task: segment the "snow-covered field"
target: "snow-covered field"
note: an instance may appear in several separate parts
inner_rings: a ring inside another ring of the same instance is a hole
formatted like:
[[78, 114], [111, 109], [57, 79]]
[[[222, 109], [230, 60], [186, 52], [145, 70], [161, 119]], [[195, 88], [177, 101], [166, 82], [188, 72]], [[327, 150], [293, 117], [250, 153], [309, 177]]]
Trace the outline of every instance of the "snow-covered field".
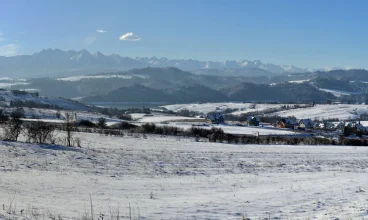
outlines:
[[299, 119], [303, 119], [308, 118], [313, 119], [317, 118], [320, 119], [337, 118], [341, 120], [345, 120], [350, 118], [353, 119], [358, 118], [360, 114], [368, 113], [368, 105], [356, 105], [342, 104], [337, 105], [315, 105], [314, 107], [298, 109], [294, 109], [282, 111], [274, 113], [282, 117], [294, 116]]
[[[271, 115], [278, 115], [284, 117], [294, 116], [299, 119], [308, 118], [313, 119], [317, 118], [321, 119], [334, 118], [338, 118], [342, 120], [358, 118], [360, 114], [368, 113], [368, 106], [366, 105], [340, 104], [336, 105], [315, 105], [314, 107], [306, 108], [291, 109], [277, 112]], [[217, 110], [224, 110], [228, 108], [235, 108], [240, 109], [230, 114], [238, 115], [244, 113], [254, 112], [267, 110], [279, 108], [285, 104], [254, 104], [248, 103], [204, 103], [202, 104], [183, 104], [162, 106], [169, 110], [175, 111], [179, 111], [183, 109], [187, 109], [191, 111], [196, 111], [206, 113]], [[293, 105], [291, 104], [286, 104], [287, 105]]]
[[311, 81], [308, 79], [305, 80], [299, 80], [287, 81], [290, 83], [300, 84]]
[[174, 121], [187, 120], [196, 121], [196, 120], [200, 121], [202, 120], [203, 122], [203, 119], [199, 119], [191, 117], [175, 116], [157, 115], [153, 115], [155, 116], [145, 116], [139, 119], [138, 121], [144, 123], [156, 123], [163, 122]]
[[[225, 133], [232, 134], [238, 134], [257, 135], [292, 135], [299, 134], [293, 130], [287, 129], [279, 129], [271, 127], [240, 126], [230, 125], [210, 125], [208, 126], [201, 126], [198, 128], [206, 129], [217, 128], [221, 128]], [[164, 124], [161, 126], [172, 126], [181, 128], [186, 130], [191, 128], [193, 124], [187, 123], [182, 123], [180, 122], [178, 123], [173, 122], [168, 124]], [[138, 125], [140, 124], [135, 123]]]
[[46, 104], [54, 106], [54, 105], [60, 107], [64, 109], [77, 110], [86, 110], [89, 108], [88, 107], [80, 103], [65, 99], [57, 97], [36, 96], [31, 94], [14, 94], [13, 92], [4, 90], [6, 91], [0, 91], [0, 95], [1, 101], [9, 104], [12, 101], [29, 101], [37, 103]]
[[95, 219], [101, 219], [102, 214], [107, 219], [119, 212], [120, 219], [135, 219], [139, 216], [144, 219], [242, 219], [242, 215], [252, 219], [368, 219], [368, 199], [368, 148], [360, 147], [314, 146], [237, 145], [201, 142], [196, 142], [192, 139], [172, 137], [147, 136], [147, 138], [126, 136], [122, 138], [83, 133], [79, 133], [78, 137], [82, 140], [82, 148], [72, 148], [5, 142], [0, 142], [0, 204], [4, 204], [0, 210], [0, 214], [7, 216], [6, 211], [10, 210], [13, 214], [20, 216], [23, 209], [23, 216], [44, 219], [61, 214], [64, 219], [79, 218], [91, 212], [90, 197], [92, 201]]
[[228, 108], [235, 109], [239, 109], [239, 110], [232, 113], [233, 114], [239, 114], [251, 112], [263, 111], [269, 109], [275, 108], [279, 108], [284, 104], [264, 104], [242, 103], [235, 103], [229, 102], [227, 103], [207, 103], [197, 104], [199, 103], [193, 104], [186, 104], [166, 105], [162, 107], [164, 107], [168, 110], [171, 110], [175, 112], [185, 109], [192, 111], [195, 111], [200, 112], [206, 114], [209, 112], [212, 112], [217, 110], [224, 110]]
[[358, 94], [360, 94], [356, 92], [352, 92], [337, 90], [327, 89], [319, 88], [319, 90], [327, 92], [332, 93], [334, 96], [339, 97], [343, 95], [347, 95]]
[[[70, 114], [73, 120], [75, 119], [77, 121], [86, 120], [90, 121], [94, 123], [98, 123], [99, 118], [103, 118], [106, 120], [106, 124], [107, 126], [111, 126], [122, 122], [122, 120], [121, 119], [113, 118], [103, 114], [84, 111], [78, 111], [56, 110], [50, 109], [28, 108], [23, 108], [24, 112], [26, 118], [25, 118], [21, 120], [28, 121], [39, 121], [55, 123], [63, 123], [65, 122], [66, 114]], [[14, 108], [8, 108], [7, 111], [11, 112], [12, 111], [16, 109]], [[60, 113], [60, 117], [58, 119], [57, 115], [57, 111], [58, 112]]]

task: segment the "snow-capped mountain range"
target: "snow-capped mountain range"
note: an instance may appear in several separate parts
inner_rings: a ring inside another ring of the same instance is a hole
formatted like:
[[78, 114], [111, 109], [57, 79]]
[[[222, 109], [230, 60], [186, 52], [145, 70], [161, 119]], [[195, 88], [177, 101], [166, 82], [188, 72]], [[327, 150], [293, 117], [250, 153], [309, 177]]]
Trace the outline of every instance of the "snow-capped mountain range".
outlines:
[[254, 75], [268, 75], [284, 73], [297, 73], [315, 71], [308, 69], [301, 68], [291, 65], [277, 65], [268, 63], [264, 63], [258, 60], [252, 61], [247, 60], [229, 61], [221, 62], [177, 59], [173, 59], [152, 57], [139, 57], [135, 58], [127, 57], [123, 57], [117, 54], [105, 55], [100, 52], [91, 53], [86, 50], [77, 51], [73, 50], [64, 51], [59, 49], [46, 49], [32, 55], [21, 55], [10, 57], [0, 57], [0, 76], [19, 76], [23, 77], [48, 76], [59, 76], [74, 75], [90, 73], [97, 73], [103, 71], [121, 71], [135, 68], [156, 67], [175, 67], [184, 70], [196, 72], [206, 70], [222, 70], [226, 69], [239, 70], [244, 70], [239, 74]]

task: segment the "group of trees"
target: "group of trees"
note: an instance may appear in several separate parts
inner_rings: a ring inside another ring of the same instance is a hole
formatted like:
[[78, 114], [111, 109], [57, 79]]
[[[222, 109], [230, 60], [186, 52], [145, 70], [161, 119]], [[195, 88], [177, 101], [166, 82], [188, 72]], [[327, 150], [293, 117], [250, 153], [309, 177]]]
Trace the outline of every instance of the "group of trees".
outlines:
[[60, 106], [56, 105], [47, 104], [33, 101], [29, 100], [22, 101], [20, 100], [10, 101], [10, 107], [15, 107], [19, 108], [21, 107], [36, 108], [53, 109], [63, 109]]
[[75, 145], [73, 141], [74, 141], [73, 134], [75, 130], [75, 124], [72, 120], [71, 114], [67, 113], [65, 115], [66, 119], [64, 124], [60, 125], [39, 121], [24, 122], [22, 121], [19, 113], [11, 114], [11, 118], [5, 121], [2, 121], [2, 126], [4, 130], [3, 137], [4, 140], [13, 141], [17, 141], [22, 133], [27, 141], [31, 143], [50, 144], [56, 144], [56, 139], [54, 133], [55, 130], [58, 129], [65, 131], [66, 135], [65, 140], [62, 144], [67, 144], [65, 145], [71, 146]]

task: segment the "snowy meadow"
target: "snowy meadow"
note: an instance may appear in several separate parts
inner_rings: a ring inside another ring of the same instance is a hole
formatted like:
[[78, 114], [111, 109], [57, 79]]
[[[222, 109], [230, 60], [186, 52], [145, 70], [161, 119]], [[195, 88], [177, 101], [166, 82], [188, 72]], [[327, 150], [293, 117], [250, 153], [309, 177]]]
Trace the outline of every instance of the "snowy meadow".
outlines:
[[173, 137], [153, 135], [127, 135], [119, 137], [85, 133], [75, 133], [81, 140], [81, 148], [75, 148], [47, 145], [40, 145], [15, 142], [0, 142], [0, 203], [3, 207], [0, 212], [3, 218], [38, 219], [212, 219], [362, 219], [368, 218], [368, 169], [368, 148], [362, 147], [332, 146], [311, 146], [255, 145], [235, 145], [197, 141], [193, 138]]

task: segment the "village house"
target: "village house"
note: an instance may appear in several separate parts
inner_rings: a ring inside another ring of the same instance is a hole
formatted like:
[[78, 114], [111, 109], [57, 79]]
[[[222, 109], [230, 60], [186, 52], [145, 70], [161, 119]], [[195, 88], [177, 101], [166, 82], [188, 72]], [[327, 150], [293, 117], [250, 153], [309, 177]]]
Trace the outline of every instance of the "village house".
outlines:
[[358, 132], [366, 132], [368, 131], [367, 127], [364, 126], [359, 123], [361, 122], [346, 122], [345, 125], [346, 126], [353, 128], [353, 130], [355, 133]]
[[294, 129], [298, 127], [299, 126], [297, 122], [295, 122], [297, 121], [291, 118], [283, 118], [279, 120], [276, 125], [277, 128], [285, 128]]
[[250, 116], [248, 116], [247, 119], [247, 124], [250, 126], [259, 126], [260, 120], [258, 117]]
[[301, 119], [299, 122], [299, 129], [304, 129], [302, 130], [308, 129], [312, 129], [314, 126], [314, 124], [312, 120], [310, 119]]
[[224, 123], [224, 115], [221, 113], [218, 112], [214, 113], [208, 114], [206, 118], [209, 123], [216, 124], [220, 124]]

